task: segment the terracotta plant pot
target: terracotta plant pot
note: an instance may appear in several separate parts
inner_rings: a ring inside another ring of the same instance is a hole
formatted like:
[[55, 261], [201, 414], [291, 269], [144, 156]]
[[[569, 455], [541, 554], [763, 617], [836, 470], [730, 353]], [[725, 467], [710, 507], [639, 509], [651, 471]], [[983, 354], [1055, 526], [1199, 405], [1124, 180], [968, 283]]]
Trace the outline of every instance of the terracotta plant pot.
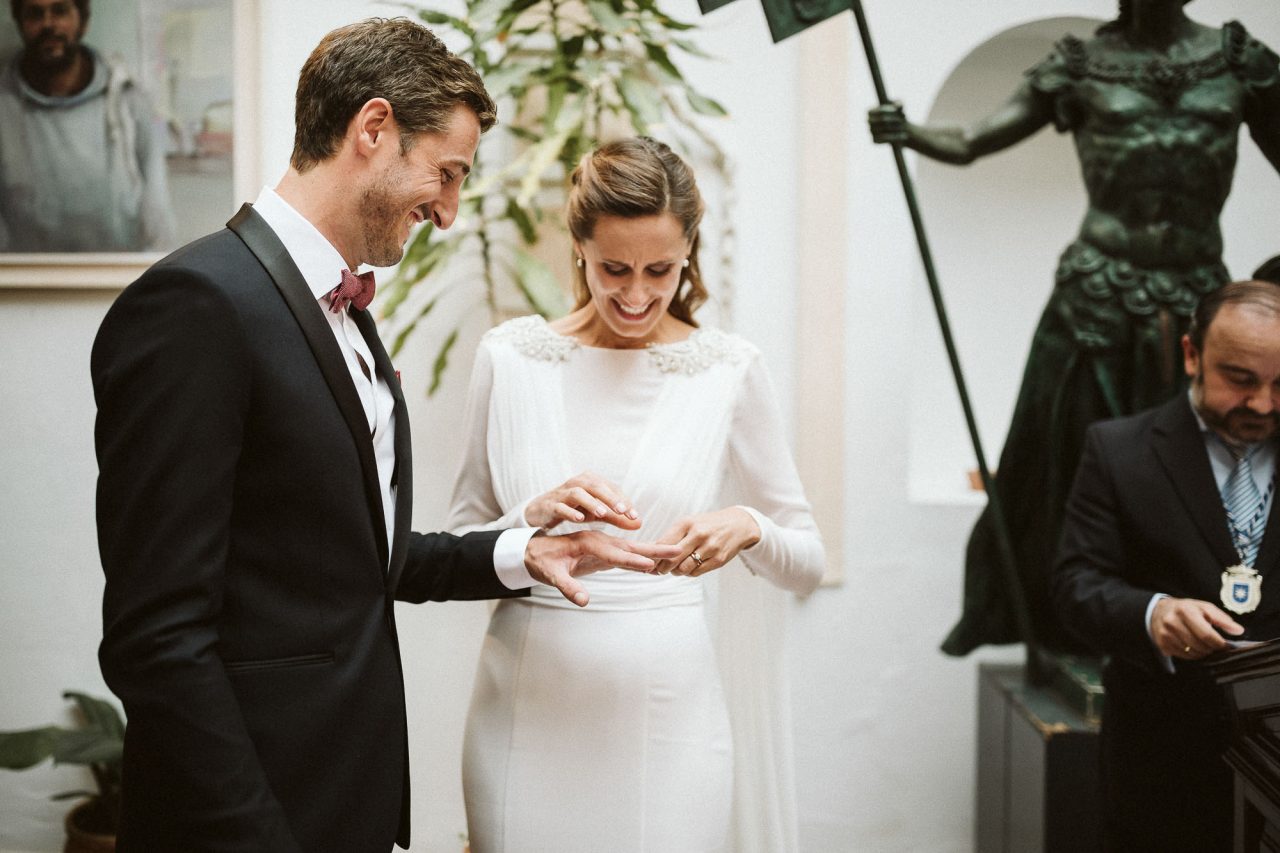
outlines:
[[66, 816], [64, 823], [67, 839], [62, 853], [113, 853], [116, 849], [116, 837], [112, 834], [104, 834], [83, 830], [80, 825], [81, 817], [92, 804], [92, 800], [85, 800], [76, 805]]

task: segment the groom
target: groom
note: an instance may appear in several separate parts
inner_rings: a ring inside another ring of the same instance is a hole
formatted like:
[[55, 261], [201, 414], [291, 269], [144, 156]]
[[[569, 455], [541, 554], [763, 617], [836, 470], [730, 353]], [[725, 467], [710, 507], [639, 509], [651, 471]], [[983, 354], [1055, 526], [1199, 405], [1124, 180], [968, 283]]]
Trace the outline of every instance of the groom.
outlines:
[[411, 533], [412, 477], [409, 425], [399, 381], [366, 311], [374, 283], [352, 273], [362, 264], [395, 264], [412, 227], [426, 219], [442, 230], [452, 224], [480, 134], [495, 122], [495, 108], [475, 71], [424, 28], [403, 19], [365, 21], [329, 33], [306, 61], [297, 90], [295, 144], [287, 176], [232, 218], [227, 229], [194, 242], [156, 264], [122, 294], [104, 320], [93, 349], [92, 376], [97, 404], [98, 530], [106, 583], [101, 663], [106, 680], [128, 711], [120, 851], [384, 852], [409, 840], [406, 718], [393, 603], [522, 595], [535, 581], [553, 585], [579, 606], [588, 598], [575, 576], [612, 565], [644, 571], [676, 549], [619, 542], [597, 533], [535, 538], [529, 530], [455, 536]]

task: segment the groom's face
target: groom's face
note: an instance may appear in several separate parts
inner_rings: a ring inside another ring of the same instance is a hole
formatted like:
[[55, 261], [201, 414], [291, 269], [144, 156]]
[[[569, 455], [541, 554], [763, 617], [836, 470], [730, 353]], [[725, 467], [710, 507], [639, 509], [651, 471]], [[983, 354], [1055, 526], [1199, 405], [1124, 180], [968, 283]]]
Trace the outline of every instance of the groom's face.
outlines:
[[475, 114], [467, 106], [459, 105], [454, 108], [450, 123], [442, 133], [420, 133], [407, 149], [385, 151], [378, 173], [363, 192], [361, 210], [365, 247], [365, 262], [375, 266], [389, 266], [398, 262], [413, 228], [427, 220], [441, 230], [451, 227], [458, 211], [461, 187], [470, 170], [480, 135], [480, 126]]

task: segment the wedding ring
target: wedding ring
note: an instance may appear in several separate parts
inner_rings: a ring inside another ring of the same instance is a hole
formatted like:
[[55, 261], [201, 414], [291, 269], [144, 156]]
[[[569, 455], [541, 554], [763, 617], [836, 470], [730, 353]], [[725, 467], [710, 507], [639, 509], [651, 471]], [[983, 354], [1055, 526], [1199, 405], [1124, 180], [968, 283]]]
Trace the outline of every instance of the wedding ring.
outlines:
[[1188, 645], [1184, 647], [1184, 653], [1190, 653], [1191, 649], [1192, 648]]
[[695, 565], [699, 568], [703, 565], [704, 561], [700, 556], [696, 550], [691, 553], [690, 557], [695, 563]]

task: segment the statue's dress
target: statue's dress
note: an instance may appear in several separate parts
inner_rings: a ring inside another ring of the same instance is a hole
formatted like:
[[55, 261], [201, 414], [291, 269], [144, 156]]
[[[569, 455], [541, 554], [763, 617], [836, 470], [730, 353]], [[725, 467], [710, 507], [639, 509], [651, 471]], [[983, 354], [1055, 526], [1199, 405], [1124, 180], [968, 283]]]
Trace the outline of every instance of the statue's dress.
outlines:
[[[1185, 387], [1180, 340], [1199, 297], [1227, 282], [1218, 217], [1231, 186], [1239, 127], [1259, 106], [1259, 92], [1280, 84], [1277, 56], [1233, 21], [1223, 26], [1221, 48], [1179, 63], [1162, 60], [1127, 64], [1115, 59], [1118, 35], [1102, 33], [1087, 43], [1068, 35], [1045, 61], [1028, 71], [1029, 84], [1038, 96], [1049, 99], [1058, 130], [1073, 133], [1090, 204], [1078, 238], [1061, 255], [1053, 292], [1035, 332], [995, 482], [1008, 525], [1020, 575], [1039, 642], [1056, 651], [1075, 650], [1051, 614], [1048, 585], [1066, 501], [1087, 428], [1094, 420], [1125, 415], [1156, 405]], [[964, 655], [981, 644], [1019, 641], [1008, 585], [1004, 583], [990, 511], [981, 513], [966, 549], [965, 611], [942, 645], [947, 654]]]
[[[763, 538], [728, 566], [699, 578], [609, 570], [584, 577], [591, 604], [577, 609], [552, 588], [536, 586], [529, 597], [501, 600], [493, 612], [481, 654], [464, 742], [463, 781], [471, 848], [476, 853], [531, 851], [637, 853], [735, 850], [734, 831], [774, 851], [795, 850], [795, 825], [782, 660], [786, 591], [813, 590], [824, 571], [823, 548], [790, 457], [773, 395], [756, 350], [741, 338], [712, 329], [697, 329], [686, 341], [637, 349], [590, 348], [555, 332], [538, 316], [506, 322], [486, 334], [476, 358], [467, 425], [469, 444], [454, 497], [449, 527], [460, 530], [522, 526], [527, 502], [587, 469], [618, 484], [644, 521], [639, 532], [602, 528], [615, 535], [653, 542], [680, 518], [740, 502], [759, 523]], [[704, 591], [714, 583], [718, 598], [715, 645], [708, 624]], [[552, 534], [586, 528], [563, 523]]]

